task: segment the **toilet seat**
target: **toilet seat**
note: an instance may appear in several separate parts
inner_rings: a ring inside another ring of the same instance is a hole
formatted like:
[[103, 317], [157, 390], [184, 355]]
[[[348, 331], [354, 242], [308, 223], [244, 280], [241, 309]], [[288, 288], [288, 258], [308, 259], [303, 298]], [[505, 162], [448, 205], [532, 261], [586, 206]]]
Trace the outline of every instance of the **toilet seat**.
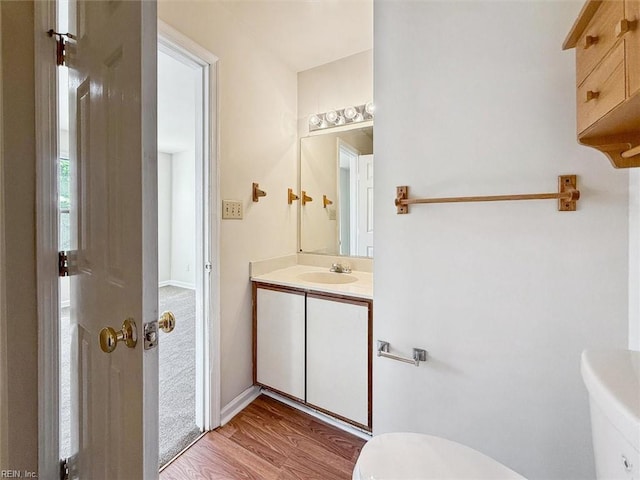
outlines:
[[354, 469], [353, 480], [404, 480], [485, 479], [489, 480], [506, 479], [521, 479], [525, 478], [484, 454], [458, 443], [434, 436], [412, 433], [388, 433], [373, 437], [363, 448]]

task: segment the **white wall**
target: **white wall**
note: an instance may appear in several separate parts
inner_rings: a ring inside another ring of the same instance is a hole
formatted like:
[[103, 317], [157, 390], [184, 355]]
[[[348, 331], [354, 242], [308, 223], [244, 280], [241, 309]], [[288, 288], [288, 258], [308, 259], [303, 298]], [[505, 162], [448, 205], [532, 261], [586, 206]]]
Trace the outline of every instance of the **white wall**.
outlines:
[[160, 286], [173, 285], [185, 288], [195, 288], [196, 224], [195, 153], [191, 150], [184, 152], [170, 154], [158, 152], [158, 229], [159, 233], [158, 248], [159, 258], [158, 265]]
[[4, 451], [2, 469], [37, 470], [38, 452], [38, 378], [35, 225], [35, 142], [34, 27], [34, 6], [32, 2], [0, 2], [1, 18], [0, 34], [2, 38], [2, 115], [5, 120], [2, 125], [3, 170], [1, 192], [4, 202], [4, 224], [12, 227], [0, 232], [4, 237], [5, 256], [4, 267], [12, 275], [5, 285], [4, 312], [6, 316], [6, 338], [12, 339], [4, 345], [2, 355], [6, 360], [6, 409], [8, 416], [0, 437], [6, 438], [8, 451]]
[[172, 215], [172, 204], [171, 155], [166, 153], [158, 152], [158, 255], [158, 279], [160, 284], [166, 284], [172, 279], [171, 274], [171, 252], [172, 230], [171, 213]]
[[[3, 194], [0, 192], [0, 465], [4, 466], [8, 464], [8, 407], [7, 402], [8, 394], [7, 371], [7, 338], [6, 334], [7, 326], [7, 318], [5, 308], [5, 290], [6, 278], [4, 237], [5, 239], [4, 203]], [[2, 107], [3, 89], [3, 85], [2, 72], [3, 68], [2, 61], [2, 35], [0, 35], [0, 185], [4, 185], [3, 136], [4, 132], [3, 125], [4, 112]], [[0, 25], [2, 25], [2, 8], [0, 8]]]
[[[218, 57], [219, 119], [219, 138], [220, 198], [241, 200], [244, 208], [244, 220], [222, 220], [220, 240], [220, 267], [221, 327], [221, 402], [223, 407], [252, 384], [252, 327], [251, 292], [249, 278], [249, 261], [295, 253], [296, 245], [297, 216], [296, 205], [289, 206], [286, 200], [287, 188], [297, 185], [296, 129], [297, 109], [297, 76], [284, 63], [251, 37], [251, 33], [233, 18], [222, 2], [183, 2], [161, 1], [158, 6], [159, 18], [190, 38]], [[254, 204], [251, 199], [251, 182], [258, 182], [267, 195]]]
[[628, 348], [635, 350], [640, 350], [640, 171], [633, 169], [629, 173], [629, 283], [628, 287], [629, 293], [629, 337]]
[[195, 288], [196, 219], [195, 157], [194, 150], [172, 154], [171, 170], [172, 174], [171, 236], [171, 277], [174, 284], [188, 288]]
[[[376, 247], [374, 337], [390, 341], [392, 348], [409, 354], [411, 347], [427, 348], [431, 359], [417, 368], [382, 358], [374, 359], [374, 433], [407, 430], [436, 434], [471, 446], [503, 462], [530, 479], [586, 479], [594, 477], [587, 394], [580, 376], [580, 352], [587, 347], [626, 347], [628, 327], [628, 172], [615, 170], [601, 153], [578, 145], [575, 138], [575, 91], [574, 52], [561, 52], [561, 44], [583, 2], [482, 2], [375, 2], [374, 46], [376, 121], [375, 243]], [[408, 215], [397, 215], [394, 203], [396, 185], [409, 185], [411, 197], [515, 193], [555, 191], [557, 174], [577, 173], [582, 196], [576, 212], [557, 212], [553, 201], [414, 205]]]

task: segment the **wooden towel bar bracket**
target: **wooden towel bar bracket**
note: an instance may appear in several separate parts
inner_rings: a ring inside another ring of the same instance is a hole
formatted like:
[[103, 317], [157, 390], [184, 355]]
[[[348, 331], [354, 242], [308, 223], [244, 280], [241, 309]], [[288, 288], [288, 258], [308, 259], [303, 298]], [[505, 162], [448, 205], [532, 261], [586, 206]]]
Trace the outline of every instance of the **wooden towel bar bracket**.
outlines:
[[409, 190], [409, 186], [400, 186], [396, 188], [396, 195], [395, 204], [397, 208], [397, 214], [405, 214], [409, 213], [409, 205], [415, 204], [476, 202], [497, 201], [529, 200], [552, 199], [558, 199], [558, 211], [575, 211], [577, 202], [580, 197], [580, 192], [577, 188], [577, 175], [562, 175], [558, 177], [558, 193], [524, 194], [457, 197], [433, 198], [420, 198], [412, 199], [408, 197]]

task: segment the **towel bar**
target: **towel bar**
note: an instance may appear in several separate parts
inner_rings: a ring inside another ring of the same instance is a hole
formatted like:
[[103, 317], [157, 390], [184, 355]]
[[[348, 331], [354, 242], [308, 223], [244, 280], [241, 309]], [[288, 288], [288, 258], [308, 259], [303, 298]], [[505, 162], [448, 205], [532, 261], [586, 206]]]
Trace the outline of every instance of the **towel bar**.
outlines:
[[377, 343], [377, 355], [399, 361], [412, 364], [419, 367], [420, 361], [424, 362], [427, 361], [427, 356], [428, 352], [423, 349], [413, 348], [413, 358], [409, 358], [389, 353], [390, 346], [389, 342], [378, 340]]
[[558, 177], [558, 193], [519, 194], [457, 197], [433, 198], [408, 198], [408, 186], [400, 186], [396, 188], [396, 196], [395, 203], [398, 214], [405, 214], [409, 213], [409, 205], [419, 204], [475, 202], [497, 201], [524, 200], [558, 199], [558, 211], [576, 211], [576, 203], [580, 197], [580, 192], [577, 188], [577, 179], [576, 175], [564, 175]]

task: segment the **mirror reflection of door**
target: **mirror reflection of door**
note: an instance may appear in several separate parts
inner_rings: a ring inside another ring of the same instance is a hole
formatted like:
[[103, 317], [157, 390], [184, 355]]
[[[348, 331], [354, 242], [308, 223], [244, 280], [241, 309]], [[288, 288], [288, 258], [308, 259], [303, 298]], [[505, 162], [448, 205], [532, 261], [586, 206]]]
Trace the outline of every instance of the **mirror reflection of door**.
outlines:
[[[368, 126], [335, 132], [325, 132], [301, 139], [301, 154], [300, 158], [301, 188], [316, 201], [310, 202], [301, 207], [300, 244], [301, 252], [373, 257], [373, 126]], [[332, 201], [331, 205], [324, 205], [322, 201], [324, 195]]]
[[[355, 230], [357, 233], [355, 248], [355, 255], [360, 256], [373, 257], [373, 154], [358, 156], [358, 167], [356, 191], [351, 194], [357, 196], [356, 221], [356, 225]], [[354, 248], [350, 250], [354, 255]]]

